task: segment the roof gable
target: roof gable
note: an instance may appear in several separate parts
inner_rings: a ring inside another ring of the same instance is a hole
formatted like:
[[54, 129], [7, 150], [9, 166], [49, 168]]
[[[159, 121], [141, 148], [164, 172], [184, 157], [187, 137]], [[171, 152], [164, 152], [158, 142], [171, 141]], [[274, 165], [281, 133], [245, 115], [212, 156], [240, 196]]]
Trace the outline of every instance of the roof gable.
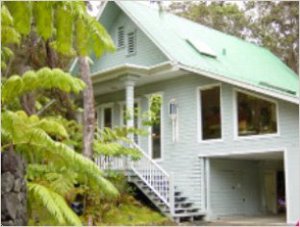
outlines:
[[[269, 90], [289, 96], [299, 95], [299, 77], [278, 58], [269, 51], [263, 48], [235, 37], [210, 28], [166, 12], [160, 14], [158, 10], [150, 8], [145, 5], [131, 1], [118, 1], [117, 3], [121, 8], [153, 41], [170, 59], [183, 65], [193, 69], [214, 74], [233, 81], [237, 81], [261, 88], [263, 90]], [[186, 41], [189, 39], [198, 39], [210, 47], [216, 55], [216, 59], [201, 54], [192, 46]]]
[[[105, 27], [112, 38], [117, 48], [115, 52], [111, 53], [104, 54], [101, 58], [97, 59], [92, 56], [94, 63], [91, 67], [91, 72], [95, 73], [99, 71], [125, 64], [133, 64], [143, 66], [150, 66], [162, 63], [169, 60], [167, 58], [157, 47], [131, 19], [123, 12], [115, 2], [109, 2], [105, 7], [103, 11], [99, 20]], [[129, 43], [128, 45], [129, 34], [134, 32], [135, 53], [131, 54], [127, 54]], [[124, 40], [125, 46], [118, 49], [117, 45], [118, 35], [118, 30], [121, 26], [123, 28]]]

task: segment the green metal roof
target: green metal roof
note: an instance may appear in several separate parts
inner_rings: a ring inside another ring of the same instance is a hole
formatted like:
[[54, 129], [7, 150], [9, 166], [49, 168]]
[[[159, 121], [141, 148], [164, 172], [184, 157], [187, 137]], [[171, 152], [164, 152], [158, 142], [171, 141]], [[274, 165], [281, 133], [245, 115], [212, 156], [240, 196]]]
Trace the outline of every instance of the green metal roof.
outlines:
[[[253, 85], [262, 88], [271, 90], [293, 96], [299, 96], [299, 77], [277, 57], [268, 50], [238, 38], [188, 20], [170, 13], [164, 12], [160, 14], [159, 10], [148, 7], [147, 5], [138, 3], [134, 1], [119, 1], [118, 3], [125, 12], [134, 19], [134, 20], [159, 47], [167, 56], [183, 65], [222, 76], [229, 79], [238, 81]], [[201, 53], [186, 40], [188, 39], [199, 40], [213, 50], [217, 56], [215, 58]]]

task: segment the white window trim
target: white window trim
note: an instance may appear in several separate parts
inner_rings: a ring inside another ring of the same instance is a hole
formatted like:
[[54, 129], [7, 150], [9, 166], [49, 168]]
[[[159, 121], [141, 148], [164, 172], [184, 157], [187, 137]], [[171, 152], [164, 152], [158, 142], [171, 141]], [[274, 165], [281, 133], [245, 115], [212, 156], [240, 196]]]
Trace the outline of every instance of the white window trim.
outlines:
[[161, 110], [161, 157], [158, 159], [153, 159], [152, 156], [152, 142], [151, 138], [152, 132], [152, 128], [150, 125], [148, 128], [148, 153], [153, 161], [157, 162], [158, 163], [163, 161], [164, 151], [164, 114], [164, 93], [160, 91], [161, 92], [155, 92], [148, 94], [145, 95], [148, 101], [148, 111], [150, 111], [150, 99], [151, 95], [155, 95], [156, 94], [161, 95], [162, 99]]
[[[233, 117], [234, 135], [234, 139], [235, 141], [244, 140], [254, 140], [258, 139], [271, 138], [280, 136], [280, 132], [279, 109], [279, 105], [277, 100], [254, 93], [237, 88], [233, 88]], [[272, 103], [275, 104], [276, 117], [277, 131], [276, 133], [270, 133], [257, 135], [241, 136], [238, 135], [238, 116], [237, 109], [238, 111], [237, 94], [241, 93], [255, 97]]]
[[[224, 129], [223, 124], [223, 118], [224, 114], [223, 105], [222, 84], [220, 83], [213, 83], [208, 85], [198, 86], [196, 89], [196, 99], [197, 105], [196, 103], [197, 112], [196, 110], [197, 116], [197, 142], [203, 144], [201, 143], [206, 144], [219, 142], [223, 142]], [[221, 130], [221, 138], [215, 139], [211, 139], [203, 140], [202, 135], [202, 113], [201, 98], [200, 93], [201, 91], [213, 88], [215, 87], [219, 87], [220, 89], [220, 110], [221, 118], [220, 122]]]
[[[134, 104], [137, 104], [138, 108], [138, 129], [141, 129], [142, 124], [141, 113], [141, 99], [139, 98], [135, 98], [134, 100]], [[118, 102], [120, 110], [119, 113], [120, 113], [119, 118], [119, 123], [121, 127], [125, 127], [127, 125], [124, 125], [123, 116], [123, 107], [126, 106], [126, 102], [125, 101], [122, 101]], [[138, 135], [138, 144], [136, 144], [140, 146], [141, 142], [141, 135]]]
[[[101, 130], [102, 129], [104, 128], [104, 109], [107, 108], [111, 108], [112, 112], [111, 110], [112, 127], [113, 129], [114, 125], [114, 103], [110, 102], [111, 103], [107, 103], [101, 104], [96, 107], [98, 116], [99, 116], [99, 112], [100, 114], [100, 118], [97, 123]], [[100, 123], [100, 125], [98, 124]], [[99, 121], [100, 119], [100, 122]]]
[[[137, 51], [137, 31], [135, 30], [131, 31], [130, 31], [126, 33], [125, 34], [126, 38], [125, 39], [126, 44], [124, 45], [127, 47], [126, 50], [126, 56], [129, 57], [135, 55], [136, 55]], [[128, 42], [128, 35], [131, 33], [135, 34], [134, 35], [134, 42], [135, 48], [134, 52], [130, 53], [128, 52], [129, 48], [128, 50], [129, 47]]]

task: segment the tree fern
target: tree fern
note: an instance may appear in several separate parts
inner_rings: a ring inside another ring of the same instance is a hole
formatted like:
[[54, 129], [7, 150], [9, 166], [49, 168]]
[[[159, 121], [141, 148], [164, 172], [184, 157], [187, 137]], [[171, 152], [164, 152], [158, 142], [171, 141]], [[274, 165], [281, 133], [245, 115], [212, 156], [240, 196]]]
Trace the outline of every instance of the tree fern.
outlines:
[[84, 82], [79, 79], [72, 76], [68, 73], [66, 73], [59, 69], [54, 69], [52, 70], [48, 68], [43, 68], [37, 71], [28, 71], [21, 76], [15, 75], [11, 76], [10, 78], [6, 80], [2, 86], [2, 101], [4, 104], [10, 102], [15, 98], [20, 96], [27, 92], [30, 92], [37, 89], [48, 89], [57, 88], [63, 91], [68, 92], [72, 92], [77, 93], [85, 87]]
[[42, 182], [47, 183], [48, 187], [50, 188], [57, 193], [65, 196], [68, 192], [72, 190], [74, 186], [74, 184], [78, 183], [78, 173], [75, 172], [71, 169], [69, 169], [65, 166], [57, 166], [56, 164], [50, 163], [48, 165], [40, 164], [30, 164], [28, 165], [26, 177], [29, 182]]
[[17, 112], [18, 113], [7, 111], [2, 113], [1, 124], [2, 122], [2, 130], [8, 135], [11, 140], [11, 143], [16, 145], [21, 145], [25, 144], [35, 148], [26, 152], [35, 152], [41, 149], [50, 153], [51, 153], [63, 161], [65, 165], [75, 170], [85, 174], [90, 177], [91, 181], [93, 181], [96, 186], [105, 193], [112, 196], [117, 196], [118, 193], [114, 186], [108, 181], [102, 177], [102, 173], [96, 164], [90, 160], [77, 153], [66, 145], [60, 142], [54, 141], [43, 129], [39, 127], [34, 126], [38, 124], [35, 120], [33, 124], [29, 119], [25, 112], [21, 111]]
[[32, 28], [32, 20], [36, 31], [45, 41], [51, 38], [53, 40], [52, 45], [57, 51], [63, 54], [75, 54], [76, 49], [78, 55], [83, 56], [87, 56], [89, 52], [94, 52], [97, 57], [98, 57], [106, 51], [113, 51], [115, 48], [112, 40], [104, 27], [93, 17], [86, 13], [86, 7], [83, 1], [63, 1], [59, 2], [43, 1], [32, 2], [20, 1], [18, 2], [5, 2], [2, 6], [2, 21], [4, 18], [4, 23], [2, 23], [2, 44], [17, 43], [20, 41], [20, 34], [28, 35]]
[[32, 203], [36, 202], [40, 202], [47, 210], [50, 214], [59, 224], [64, 225], [69, 224], [73, 225], [80, 226], [82, 225], [80, 220], [78, 217], [70, 208], [66, 203], [63, 197], [57, 193], [44, 186], [40, 184], [28, 182], [28, 184], [27, 182], [28, 188], [29, 196], [31, 196], [31, 201]]

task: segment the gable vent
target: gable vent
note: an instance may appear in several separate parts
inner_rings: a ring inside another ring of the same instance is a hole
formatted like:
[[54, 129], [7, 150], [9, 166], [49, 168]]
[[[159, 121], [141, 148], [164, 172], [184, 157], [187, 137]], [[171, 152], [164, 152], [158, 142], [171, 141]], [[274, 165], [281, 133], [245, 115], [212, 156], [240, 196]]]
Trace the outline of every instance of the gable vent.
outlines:
[[125, 45], [125, 35], [124, 26], [120, 26], [119, 28], [118, 26], [117, 37], [117, 47], [120, 48], [124, 47]]
[[189, 38], [185, 40], [195, 49], [201, 54], [206, 55], [210, 57], [216, 58], [217, 56], [215, 52], [205, 43], [197, 39], [193, 39]]
[[131, 32], [127, 34], [127, 53], [128, 55], [135, 54], [136, 52], [136, 32]]

